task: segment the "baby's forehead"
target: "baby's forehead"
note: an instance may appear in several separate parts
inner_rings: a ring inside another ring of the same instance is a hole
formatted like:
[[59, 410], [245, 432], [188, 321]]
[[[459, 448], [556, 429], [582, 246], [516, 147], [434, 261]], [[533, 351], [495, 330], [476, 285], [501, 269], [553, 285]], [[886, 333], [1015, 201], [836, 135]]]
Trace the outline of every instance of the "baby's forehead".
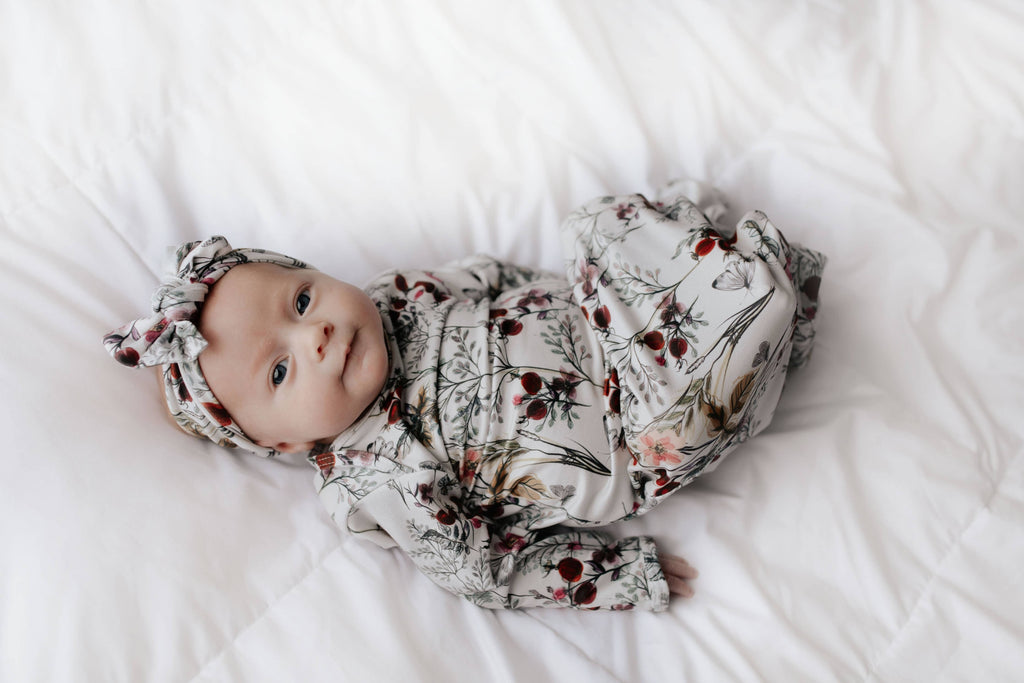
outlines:
[[241, 264], [230, 269], [215, 283], [211, 287], [207, 296], [206, 304], [216, 303], [222, 299], [236, 298], [240, 297], [244, 298], [260, 293], [266, 293], [297, 277], [303, 270], [290, 268], [276, 264], [258, 262]]
[[268, 263], [248, 263], [235, 266], [212, 285], [201, 310], [199, 327], [204, 336], [210, 333], [217, 337], [225, 330], [253, 323], [270, 313], [277, 300], [287, 296], [287, 292], [300, 271]]

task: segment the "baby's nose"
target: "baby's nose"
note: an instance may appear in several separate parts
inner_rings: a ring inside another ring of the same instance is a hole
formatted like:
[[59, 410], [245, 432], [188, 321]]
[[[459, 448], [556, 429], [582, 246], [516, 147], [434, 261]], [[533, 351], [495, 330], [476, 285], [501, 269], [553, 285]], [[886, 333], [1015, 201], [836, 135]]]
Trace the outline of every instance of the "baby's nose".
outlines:
[[333, 326], [329, 323], [318, 323], [314, 328], [314, 342], [316, 345], [316, 352], [318, 357], [322, 359], [324, 356], [328, 345], [333, 334]]

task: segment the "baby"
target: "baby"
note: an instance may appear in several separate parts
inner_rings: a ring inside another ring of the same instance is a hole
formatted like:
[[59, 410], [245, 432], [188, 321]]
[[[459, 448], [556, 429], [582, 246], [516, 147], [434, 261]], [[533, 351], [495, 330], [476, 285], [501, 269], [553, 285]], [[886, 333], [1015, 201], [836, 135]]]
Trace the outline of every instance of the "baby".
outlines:
[[232, 249], [222, 237], [184, 244], [174, 257], [175, 273], [153, 294], [154, 315], [125, 325], [104, 338], [108, 350], [126, 366], [160, 366], [167, 404], [174, 419], [186, 431], [266, 456], [282, 452], [308, 452], [320, 497], [338, 523], [384, 547], [399, 546], [433, 582], [484, 607], [511, 608], [542, 606], [665, 610], [670, 594], [689, 596], [695, 572], [683, 559], [659, 554], [650, 537], [617, 539], [591, 528], [643, 514], [770, 423], [788, 368], [801, 365], [810, 353], [823, 255], [788, 243], [762, 213], [751, 212], [730, 232], [711, 223], [725, 210], [712, 192], [694, 183], [670, 185], [653, 204], [641, 195], [598, 198], [576, 211], [563, 224], [568, 278], [477, 256], [436, 270], [389, 271], [361, 290], [286, 256], [256, 249]]

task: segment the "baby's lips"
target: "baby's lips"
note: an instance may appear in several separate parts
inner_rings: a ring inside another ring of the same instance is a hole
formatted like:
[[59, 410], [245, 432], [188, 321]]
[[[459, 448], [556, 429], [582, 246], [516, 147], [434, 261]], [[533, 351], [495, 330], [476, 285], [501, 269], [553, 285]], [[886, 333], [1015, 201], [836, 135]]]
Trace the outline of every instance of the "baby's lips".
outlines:
[[347, 368], [349, 359], [354, 342], [354, 338], [340, 347], [339, 353], [341, 354], [341, 366], [338, 371], [339, 378], [343, 377]]

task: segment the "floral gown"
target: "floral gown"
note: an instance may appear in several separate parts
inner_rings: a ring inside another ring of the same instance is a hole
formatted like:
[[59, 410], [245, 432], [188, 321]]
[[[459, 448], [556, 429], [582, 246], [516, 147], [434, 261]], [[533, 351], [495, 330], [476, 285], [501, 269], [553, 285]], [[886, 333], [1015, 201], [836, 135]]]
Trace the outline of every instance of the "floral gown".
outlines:
[[[385, 547], [401, 547], [433, 582], [486, 608], [549, 606], [664, 610], [670, 597], [651, 538], [615, 539], [591, 528], [644, 513], [673, 491], [714, 466], [722, 456], [769, 424], [789, 366], [801, 364], [810, 350], [822, 255], [790, 244], [759, 211], [746, 215], [733, 234], [712, 225], [699, 206], [679, 194], [653, 204], [640, 194], [596, 199], [569, 216], [563, 226], [568, 278], [478, 257], [435, 270], [390, 271], [365, 289], [381, 310], [391, 361], [391, 372], [379, 397], [362, 418], [328, 446], [311, 452], [321, 498], [337, 522]], [[721, 205], [705, 202], [704, 209], [714, 216]]]

